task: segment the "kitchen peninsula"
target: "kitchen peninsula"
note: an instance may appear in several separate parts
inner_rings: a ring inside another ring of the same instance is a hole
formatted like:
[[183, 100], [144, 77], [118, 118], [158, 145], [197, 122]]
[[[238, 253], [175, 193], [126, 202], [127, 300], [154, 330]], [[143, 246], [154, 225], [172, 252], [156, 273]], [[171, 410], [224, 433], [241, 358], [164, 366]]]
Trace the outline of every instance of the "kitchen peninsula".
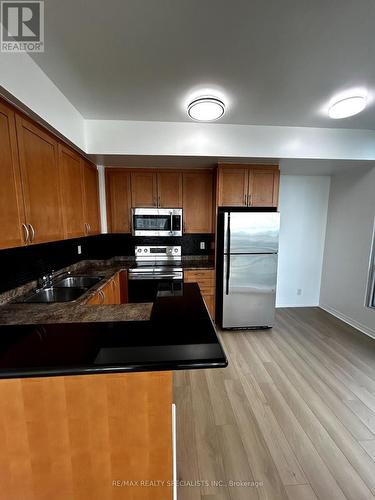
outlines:
[[4, 424], [1, 428], [3, 446], [0, 457], [7, 473], [1, 479], [1, 495], [5, 498], [101, 499], [106, 498], [133, 499], [171, 499], [173, 494], [173, 459], [172, 370], [184, 369], [226, 367], [227, 361], [197, 284], [185, 283], [182, 296], [157, 297], [154, 303], [106, 305], [90, 305], [90, 299], [111, 282], [118, 273], [127, 273], [128, 264], [110, 262], [77, 271], [70, 276], [101, 274], [102, 280], [74, 303], [45, 304], [19, 303], [19, 296], [0, 306], [0, 411]]

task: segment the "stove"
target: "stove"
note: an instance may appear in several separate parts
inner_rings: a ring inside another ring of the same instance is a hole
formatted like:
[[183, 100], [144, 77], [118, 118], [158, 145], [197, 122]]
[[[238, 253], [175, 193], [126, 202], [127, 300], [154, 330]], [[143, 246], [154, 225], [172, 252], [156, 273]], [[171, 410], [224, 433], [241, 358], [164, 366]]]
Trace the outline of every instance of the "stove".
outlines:
[[157, 246], [135, 246], [135, 252], [136, 264], [129, 271], [128, 275], [129, 283], [129, 302], [152, 302], [157, 297], [175, 296], [182, 295], [183, 291], [183, 270], [181, 260], [181, 246], [167, 246], [159, 245]]

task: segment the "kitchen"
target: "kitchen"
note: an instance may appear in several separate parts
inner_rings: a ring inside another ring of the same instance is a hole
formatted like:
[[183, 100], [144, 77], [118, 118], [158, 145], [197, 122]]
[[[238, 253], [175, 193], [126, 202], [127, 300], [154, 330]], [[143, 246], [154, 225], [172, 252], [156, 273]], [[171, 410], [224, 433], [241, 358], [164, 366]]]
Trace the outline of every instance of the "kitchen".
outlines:
[[[349, 2], [286, 4], [281, 12], [275, 1], [266, 9], [259, 2], [237, 3], [237, 10], [224, 2], [201, 6], [196, 2], [173, 5], [163, 1], [157, 10], [142, 2], [110, 2], [105, 10], [93, 1], [88, 20], [82, 3], [63, 2], [48, 0], [30, 13], [44, 11], [45, 49], [13, 52], [4, 44], [0, 53], [0, 332], [0, 376], [1, 424], [0, 497], [6, 499], [198, 499], [211, 500], [261, 498], [284, 499], [373, 498], [375, 487], [374, 364], [375, 354], [375, 202], [373, 70], [369, 59], [358, 64], [353, 56], [372, 43], [372, 4], [363, 0], [359, 10]], [[338, 14], [352, 24], [355, 40], [344, 28], [346, 23], [331, 24]], [[350, 76], [343, 76], [337, 53], [346, 58]], [[257, 46], [265, 27], [275, 34]], [[305, 62], [324, 54], [321, 64]], [[241, 20], [251, 30], [236, 29]], [[296, 73], [296, 61], [305, 70]]]

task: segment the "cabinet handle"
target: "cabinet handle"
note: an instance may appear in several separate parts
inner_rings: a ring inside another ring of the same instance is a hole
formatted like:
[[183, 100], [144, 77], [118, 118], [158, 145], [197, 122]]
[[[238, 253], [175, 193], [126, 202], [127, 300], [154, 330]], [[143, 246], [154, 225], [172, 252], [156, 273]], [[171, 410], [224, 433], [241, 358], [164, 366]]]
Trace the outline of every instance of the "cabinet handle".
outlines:
[[247, 206], [247, 194], [245, 194], [244, 197], [244, 205]]
[[92, 231], [91, 228], [91, 224], [89, 223], [88, 222], [89, 233], [93, 232]]
[[34, 241], [35, 237], [35, 231], [32, 224], [29, 223], [28, 225], [31, 230], [30, 244], [31, 243]]
[[27, 245], [30, 241], [29, 240], [29, 235], [30, 237], [28, 226], [24, 223], [22, 223], [22, 227], [24, 228], [25, 232], [25, 242]]
[[105, 299], [105, 295], [103, 291], [101, 289], [99, 292], [100, 299], [101, 297], [100, 305], [102, 305], [103, 304]]
[[250, 194], [248, 194], [248, 206], [252, 206], [252, 195]]

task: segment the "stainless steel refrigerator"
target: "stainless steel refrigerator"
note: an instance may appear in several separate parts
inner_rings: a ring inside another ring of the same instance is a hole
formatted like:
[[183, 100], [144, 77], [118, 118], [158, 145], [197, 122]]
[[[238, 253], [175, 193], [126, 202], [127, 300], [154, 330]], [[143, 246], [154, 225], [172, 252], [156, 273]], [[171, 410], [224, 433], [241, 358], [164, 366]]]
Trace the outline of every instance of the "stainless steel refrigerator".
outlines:
[[219, 213], [218, 242], [218, 249], [220, 253], [218, 261], [218, 304], [220, 308], [219, 317], [223, 328], [253, 328], [270, 327], [274, 326], [278, 254], [279, 230], [280, 220], [278, 212], [225, 210], [221, 209]]

